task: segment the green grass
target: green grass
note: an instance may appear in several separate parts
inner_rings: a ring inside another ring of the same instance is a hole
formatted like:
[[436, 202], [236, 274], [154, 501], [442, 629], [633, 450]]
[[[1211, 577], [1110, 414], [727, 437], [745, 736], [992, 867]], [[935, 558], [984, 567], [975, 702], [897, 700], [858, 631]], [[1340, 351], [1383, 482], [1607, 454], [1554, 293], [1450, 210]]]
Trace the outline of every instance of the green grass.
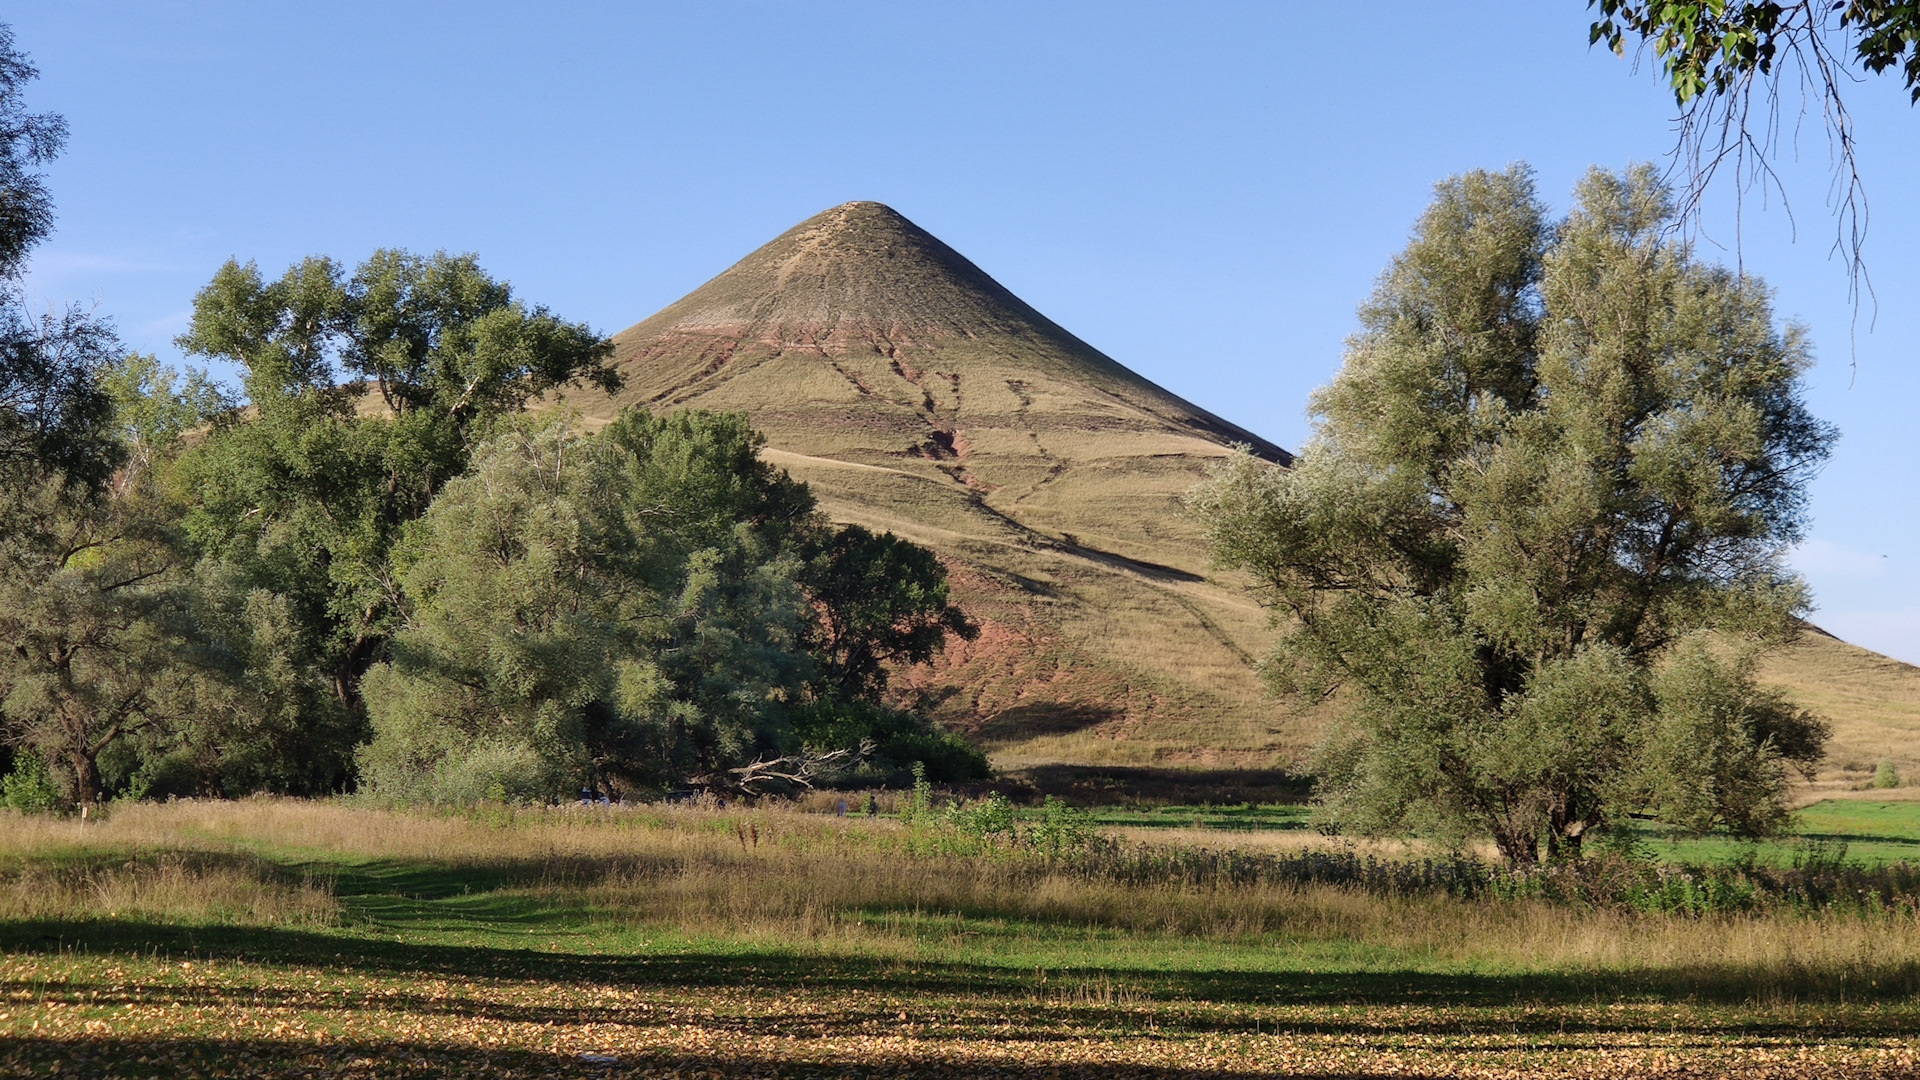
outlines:
[[1812, 843], [1832, 848], [1844, 845], [1846, 859], [1871, 866], [1903, 861], [1920, 863], [1920, 802], [1876, 802], [1852, 799], [1823, 801], [1794, 812], [1791, 836], [1757, 843], [1718, 837], [1697, 838], [1673, 837], [1651, 828], [1642, 832], [1642, 850], [1661, 859], [1681, 863], [1727, 863], [1750, 857], [1758, 864], [1785, 866], [1806, 855]]
[[[970, 1075], [1187, 1078], [1270, 1074], [1637, 1075], [1679, 1067], [1784, 1076], [1908, 1069], [1920, 1031], [1920, 931], [1911, 915], [1678, 918], [1439, 898], [1391, 900], [1337, 891], [1120, 887], [1038, 875], [991, 886], [1005, 859], [913, 854], [912, 833], [893, 822], [774, 812], [499, 812], [469, 816], [380, 814], [332, 804], [264, 803], [131, 808], [87, 827], [0, 816], [0, 923], [0, 1075], [278, 1077], [283, 1076]], [[1101, 812], [1113, 825], [1232, 831], [1299, 829], [1301, 807], [1248, 805]], [[221, 890], [310, 887], [326, 886], [330, 916], [236, 905]], [[140, 913], [105, 918], [95, 901], [113, 893], [145, 904]], [[139, 898], [128, 882], [177, 891]], [[581, 1061], [580, 1053], [614, 1054], [616, 1065]]]
[[[1750, 856], [1760, 865], [1787, 866], [1804, 857], [1813, 843], [1832, 849], [1844, 844], [1846, 859], [1870, 866], [1902, 861], [1920, 864], [1920, 801], [1876, 801], [1849, 799], [1822, 801], [1794, 812], [1789, 833], [1778, 839], [1754, 842], [1714, 836], [1692, 837], [1676, 835], [1657, 827], [1643, 827], [1638, 834], [1640, 850], [1654, 857], [1679, 864], [1730, 863]], [[1193, 829], [1226, 833], [1299, 832], [1310, 830], [1311, 807], [1293, 804], [1194, 805], [1145, 808], [1096, 807], [1089, 809], [1089, 821], [1096, 826], [1135, 829]], [[1022, 817], [1036, 816], [1036, 811], [1024, 810]]]

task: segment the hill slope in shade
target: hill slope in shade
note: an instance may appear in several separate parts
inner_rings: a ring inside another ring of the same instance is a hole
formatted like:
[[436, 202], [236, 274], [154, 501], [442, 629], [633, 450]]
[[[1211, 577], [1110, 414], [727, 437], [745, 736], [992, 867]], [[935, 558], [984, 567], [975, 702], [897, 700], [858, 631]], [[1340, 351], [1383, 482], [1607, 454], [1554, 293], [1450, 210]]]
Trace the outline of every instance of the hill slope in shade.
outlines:
[[[1183, 511], [1180, 497], [1237, 443], [1283, 465], [1287, 451], [1162, 389], [1060, 328], [934, 236], [883, 205], [856, 201], [828, 210], [784, 233], [681, 300], [614, 338], [624, 388], [617, 397], [577, 403], [590, 418], [608, 418], [621, 406], [745, 411], [769, 441], [764, 457], [808, 482], [833, 519], [892, 531], [934, 548], [949, 565], [957, 598], [984, 628], [983, 634], [901, 680], [938, 718], [981, 737], [1001, 763], [1284, 765], [1312, 743], [1321, 720], [1263, 699], [1252, 662], [1268, 640], [1264, 614], [1231, 582], [1211, 581], [1200, 529]], [[1862, 681], [1845, 673], [1883, 659], [1818, 634], [1768, 671], [1841, 720], [1836, 758], [1853, 762], [1895, 729], [1920, 728], [1920, 671], [1901, 665]], [[1908, 729], [1898, 758], [1915, 744]]]

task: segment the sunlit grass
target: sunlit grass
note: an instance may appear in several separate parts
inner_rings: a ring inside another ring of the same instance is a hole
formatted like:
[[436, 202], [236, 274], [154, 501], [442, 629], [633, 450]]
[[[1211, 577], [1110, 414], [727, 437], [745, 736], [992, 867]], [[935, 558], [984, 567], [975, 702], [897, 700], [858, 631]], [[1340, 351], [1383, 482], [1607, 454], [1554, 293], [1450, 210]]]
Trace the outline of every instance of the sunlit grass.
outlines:
[[[1733, 1062], [1757, 1075], [1796, 1075], [1814, 1067], [1895, 1069], [1920, 1024], [1920, 918], [1911, 912], [1683, 916], [1535, 902], [1382, 895], [1328, 886], [1139, 884], [1093, 879], [1031, 854], [978, 850], [890, 820], [772, 808], [489, 809], [462, 813], [398, 813], [335, 802], [264, 800], [124, 806], [88, 823], [0, 814], [0, 1073], [49, 1067], [103, 1076], [101, 1062], [190, 1061], [207, 1076], [573, 1074], [579, 1053], [614, 1053], [625, 1070], [830, 1075], [853, 1064], [883, 1076], [996, 1068], [1021, 1077], [1125, 1066], [1137, 1075], [1367, 1069], [1468, 1075], [1583, 1070], [1588, 1076]], [[1289, 809], [1110, 813], [1158, 842], [1311, 837]]]

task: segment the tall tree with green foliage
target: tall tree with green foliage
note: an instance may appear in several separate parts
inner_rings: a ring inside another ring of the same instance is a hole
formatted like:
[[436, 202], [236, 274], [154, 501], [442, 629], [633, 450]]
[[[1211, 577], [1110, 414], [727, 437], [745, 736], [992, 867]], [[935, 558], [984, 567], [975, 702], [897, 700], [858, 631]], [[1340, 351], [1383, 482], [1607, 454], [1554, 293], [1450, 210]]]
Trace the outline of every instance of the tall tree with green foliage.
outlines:
[[209, 705], [208, 689], [224, 673], [218, 645], [203, 632], [191, 561], [176, 527], [180, 510], [164, 483], [164, 469], [186, 432], [225, 404], [203, 375], [180, 380], [150, 357], [133, 356], [96, 374], [96, 383], [114, 404], [121, 466], [98, 487], [78, 485], [60, 473], [45, 473], [37, 483], [12, 485], [7, 528], [0, 531], [0, 719], [8, 743], [50, 766], [68, 802], [96, 803], [108, 788], [101, 764], [109, 755], [136, 756], [129, 746], [165, 744]]
[[[822, 626], [857, 627], [884, 639], [874, 607], [848, 611], [858, 600], [818, 591], [812, 571], [833, 565], [845, 580], [880, 581], [904, 565], [923, 602], [882, 604], [893, 623], [962, 618], [946, 611], [944, 577], [929, 552], [861, 531], [849, 545], [816, 513], [808, 490], [759, 458], [762, 441], [742, 415], [683, 412], [662, 416], [628, 409], [598, 434], [586, 434], [562, 411], [503, 425], [479, 448], [469, 472], [447, 485], [422, 519], [408, 526], [395, 560], [407, 621], [364, 684], [374, 735], [359, 756], [364, 783], [374, 793], [401, 800], [547, 799], [584, 787], [615, 792], [698, 780], [717, 784], [729, 769], [799, 749], [792, 720], [833, 683], [818, 674], [845, 657], [822, 649]], [[848, 704], [871, 704], [884, 680], [869, 675], [845, 688]], [[916, 720], [902, 736], [925, 733]], [[938, 644], [914, 643], [928, 655]]]
[[515, 299], [508, 285], [488, 276], [471, 256], [380, 251], [349, 276], [332, 260], [311, 257], [270, 282], [251, 264], [227, 263], [197, 296], [191, 329], [178, 340], [187, 353], [229, 361], [242, 367], [247, 408], [223, 417], [183, 462], [183, 478], [196, 499], [186, 525], [201, 551], [233, 568], [248, 585], [284, 598], [307, 662], [325, 671], [341, 708], [358, 709], [360, 676], [378, 660], [399, 617], [390, 554], [403, 526], [423, 515], [443, 485], [466, 468], [471, 447], [496, 421], [516, 413], [541, 394], [581, 382], [608, 392], [618, 386], [607, 342], [587, 328]]
[[945, 571], [931, 551], [890, 533], [877, 534], [853, 524], [824, 537], [808, 560], [804, 579], [819, 613], [814, 650], [820, 659], [819, 681], [825, 693], [850, 701], [877, 697], [886, 690], [890, 667], [927, 662], [942, 649], [949, 634], [971, 641], [980, 631], [949, 598]]
[[1739, 660], [1715, 661], [1699, 635], [1756, 647], [1791, 639], [1808, 594], [1781, 561], [1803, 530], [1806, 483], [1826, 456], [1835, 434], [1805, 410], [1799, 378], [1811, 360], [1803, 330], [1776, 328], [1762, 283], [1698, 261], [1667, 232], [1675, 211], [1667, 189], [1649, 168], [1588, 174], [1565, 221], [1549, 222], [1525, 167], [1449, 179], [1366, 305], [1339, 376], [1312, 399], [1315, 436], [1290, 470], [1239, 454], [1193, 497], [1221, 566], [1245, 571], [1285, 630], [1265, 670], [1278, 689], [1318, 699], [1340, 691], [1346, 707], [1316, 755], [1326, 815], [1354, 831], [1490, 836], [1515, 864], [1570, 850], [1629, 811], [1654, 809], [1683, 824], [1762, 832], [1777, 825], [1779, 771], [1819, 759], [1823, 723], [1755, 687]]

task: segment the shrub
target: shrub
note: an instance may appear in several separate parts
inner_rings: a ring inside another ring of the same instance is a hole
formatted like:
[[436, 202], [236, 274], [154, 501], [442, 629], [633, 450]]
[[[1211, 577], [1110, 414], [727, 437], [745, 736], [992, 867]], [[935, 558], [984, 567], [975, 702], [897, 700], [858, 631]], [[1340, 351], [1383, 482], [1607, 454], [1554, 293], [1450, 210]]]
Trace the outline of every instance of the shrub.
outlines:
[[796, 710], [793, 720], [794, 732], [804, 744], [819, 750], [855, 749], [865, 742], [873, 743], [873, 756], [863, 769], [850, 770], [840, 782], [846, 787], [902, 783], [914, 762], [922, 763], [927, 780], [939, 783], [962, 783], [986, 779], [992, 772], [985, 756], [960, 736], [911, 713], [863, 701], [821, 699]]
[[16, 756], [14, 769], [0, 781], [0, 803], [11, 809], [28, 813], [50, 813], [64, 808], [60, 790], [49, 775], [41, 757], [29, 751]]
[[1873, 787], [1880, 789], [1890, 789], [1900, 786], [1901, 778], [1894, 763], [1890, 757], [1883, 757], [1879, 762], [1874, 776]]

